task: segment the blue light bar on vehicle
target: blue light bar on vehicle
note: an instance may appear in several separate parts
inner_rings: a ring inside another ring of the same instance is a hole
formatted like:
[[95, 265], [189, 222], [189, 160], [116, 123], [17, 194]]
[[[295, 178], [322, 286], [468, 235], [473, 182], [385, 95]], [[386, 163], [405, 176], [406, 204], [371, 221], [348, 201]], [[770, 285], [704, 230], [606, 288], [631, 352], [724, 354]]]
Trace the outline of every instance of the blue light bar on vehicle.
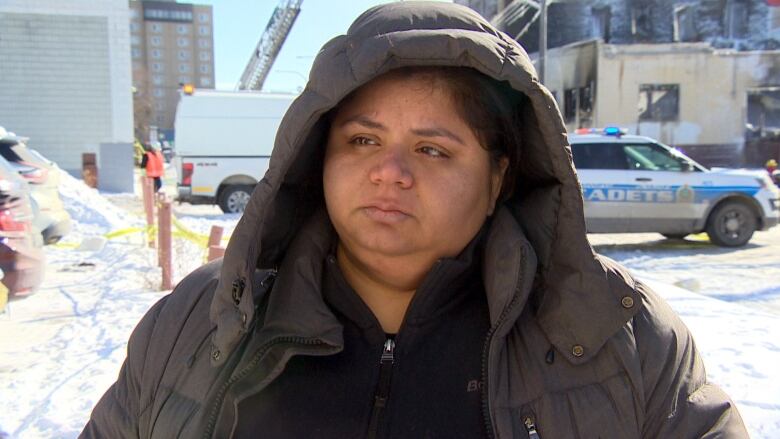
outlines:
[[604, 136], [605, 135], [612, 136], [618, 136], [618, 137], [622, 135], [627, 134], [627, 130], [625, 128], [613, 127], [605, 127], [603, 131]]

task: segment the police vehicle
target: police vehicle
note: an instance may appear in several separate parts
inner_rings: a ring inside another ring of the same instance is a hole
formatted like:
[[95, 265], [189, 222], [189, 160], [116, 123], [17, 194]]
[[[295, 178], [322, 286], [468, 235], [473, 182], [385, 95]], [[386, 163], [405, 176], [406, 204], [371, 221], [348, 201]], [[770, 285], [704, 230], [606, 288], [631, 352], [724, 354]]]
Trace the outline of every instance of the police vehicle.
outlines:
[[611, 127], [603, 129], [580, 129], [569, 136], [575, 166], [582, 185], [587, 228], [590, 233], [657, 232], [671, 239], [681, 239], [689, 234], [707, 232], [711, 242], [719, 246], [736, 247], [746, 244], [756, 230], [765, 230], [778, 224], [780, 213], [780, 192], [766, 173], [752, 173], [745, 171], [707, 169], [686, 156], [681, 152], [647, 137], [626, 134], [624, 129]]

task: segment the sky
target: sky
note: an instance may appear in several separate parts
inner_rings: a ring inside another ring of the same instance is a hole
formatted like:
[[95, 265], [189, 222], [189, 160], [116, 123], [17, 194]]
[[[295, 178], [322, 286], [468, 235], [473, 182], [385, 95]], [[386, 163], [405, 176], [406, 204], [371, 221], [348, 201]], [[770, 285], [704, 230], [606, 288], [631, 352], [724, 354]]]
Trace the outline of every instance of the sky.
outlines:
[[[309, 70], [316, 54], [324, 43], [336, 36], [344, 33], [355, 18], [370, 7], [391, 1], [385, 0], [304, 0], [301, 6], [301, 11], [264, 85], [263, 91], [276, 92], [297, 92], [304, 87]], [[215, 50], [215, 80], [217, 89], [233, 90], [276, 6], [279, 2], [275, 0], [192, 0], [196, 4], [208, 4], [213, 5]]]

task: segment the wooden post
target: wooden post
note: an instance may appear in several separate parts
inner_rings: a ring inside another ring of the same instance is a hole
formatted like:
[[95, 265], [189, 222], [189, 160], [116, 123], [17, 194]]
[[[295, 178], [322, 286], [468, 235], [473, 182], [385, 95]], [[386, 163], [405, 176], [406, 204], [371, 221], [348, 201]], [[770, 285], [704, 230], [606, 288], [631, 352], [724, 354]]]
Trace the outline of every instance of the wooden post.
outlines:
[[[146, 215], [147, 226], [150, 228], [154, 225], [155, 221], [154, 216], [155, 218], [155, 199], [152, 179], [142, 175], [141, 179], [144, 207]], [[151, 248], [155, 248], [155, 237], [153, 233], [148, 233], [149, 247]]]
[[159, 214], [159, 223], [158, 227], [159, 235], [159, 245], [160, 265], [162, 269], [162, 290], [168, 290], [172, 289], [172, 259], [173, 255], [172, 248], [172, 227], [171, 202], [164, 195], [161, 199]]
[[208, 252], [207, 259], [209, 262], [215, 259], [222, 257], [224, 254], [225, 249], [221, 245], [221, 241], [224, 229], [219, 226], [212, 226], [210, 232], [208, 243]]

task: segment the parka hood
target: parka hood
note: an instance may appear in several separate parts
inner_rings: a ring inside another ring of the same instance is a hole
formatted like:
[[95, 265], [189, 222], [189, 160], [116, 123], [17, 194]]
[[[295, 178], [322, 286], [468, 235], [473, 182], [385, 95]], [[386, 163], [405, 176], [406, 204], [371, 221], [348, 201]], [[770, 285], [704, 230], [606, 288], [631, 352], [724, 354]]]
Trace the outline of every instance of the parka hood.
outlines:
[[[592, 251], [586, 236], [581, 189], [573, 167], [565, 127], [553, 96], [540, 84], [528, 55], [512, 38], [497, 30], [475, 12], [463, 6], [436, 2], [398, 2], [375, 7], [362, 14], [345, 34], [328, 41], [315, 59], [307, 86], [290, 107], [278, 130], [268, 171], [257, 186], [227, 248], [210, 316], [218, 328], [212, 343], [224, 350], [231, 350], [254, 316], [257, 285], [252, 281], [256, 269], [273, 269], [279, 266], [293, 240], [308, 219], [322, 206], [322, 194], [318, 190], [328, 126], [323, 117], [352, 91], [388, 70], [408, 66], [468, 66], [498, 81], [504, 81], [527, 98], [521, 112], [523, 135], [515, 195], [497, 208], [488, 245], [497, 246], [489, 260], [517, 260], [531, 258], [521, 244], [528, 241], [538, 261], [534, 282], [537, 321], [552, 344], [573, 363], [586, 361], [637, 311], [627, 304], [640, 301], [632, 285]], [[519, 288], [493, 282], [508, 291], [493, 294], [491, 285], [486, 285], [492, 318]], [[497, 276], [513, 276], [499, 271], [485, 275], [486, 283]], [[499, 270], [507, 264], [484, 264], [484, 270]]]

